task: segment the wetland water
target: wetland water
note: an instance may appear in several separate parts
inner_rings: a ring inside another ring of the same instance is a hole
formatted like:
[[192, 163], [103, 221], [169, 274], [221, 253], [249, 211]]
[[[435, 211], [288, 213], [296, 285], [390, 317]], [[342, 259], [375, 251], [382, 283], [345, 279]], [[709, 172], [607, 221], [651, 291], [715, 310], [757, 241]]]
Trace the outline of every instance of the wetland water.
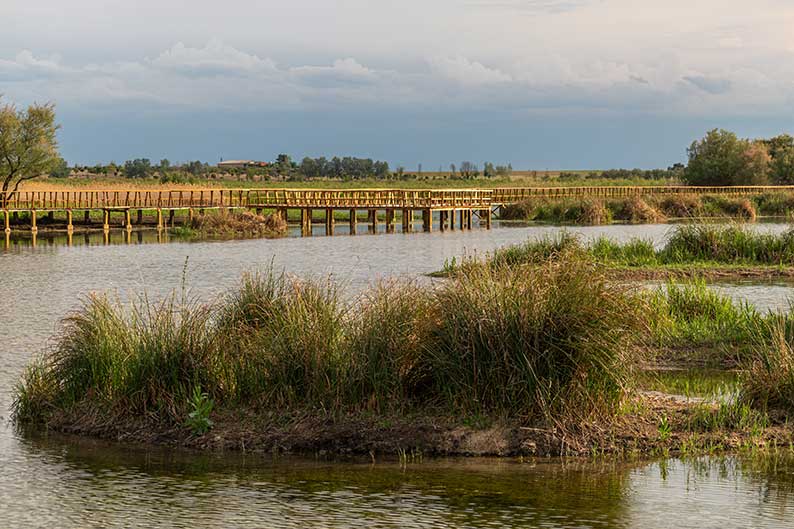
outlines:
[[[223, 242], [158, 243], [155, 233], [133, 234], [130, 244], [116, 231], [107, 245], [101, 233], [84, 238], [75, 234], [72, 246], [65, 246], [65, 236], [39, 236], [35, 248], [28, 239], [15, 240], [0, 256], [4, 307], [0, 326], [0, 527], [578, 527], [794, 527], [794, 461], [783, 456], [774, 459], [712, 458], [627, 463], [552, 461], [525, 462], [468, 460], [411, 462], [404, 469], [396, 462], [334, 463], [305, 458], [282, 460], [250, 455], [211, 456], [125, 447], [59, 437], [24, 436], [15, 432], [8, 419], [12, 388], [28, 360], [45, 346], [60, 318], [77, 305], [80, 297], [91, 291], [145, 292], [159, 298], [180, 285], [186, 257], [188, 286], [194, 295], [205, 299], [235, 283], [243, 271], [275, 265], [297, 275], [332, 275], [353, 292], [382, 277], [413, 277], [439, 269], [448, 257], [487, 251], [561, 229], [535, 226], [425, 234], [296, 238]], [[790, 287], [782, 285], [724, 285], [729, 294], [764, 307], [787, 307]], [[604, 234], [620, 240], [641, 236], [661, 243], [670, 226], [567, 228], [589, 237]], [[789, 226], [765, 223], [757, 229], [780, 231]]]

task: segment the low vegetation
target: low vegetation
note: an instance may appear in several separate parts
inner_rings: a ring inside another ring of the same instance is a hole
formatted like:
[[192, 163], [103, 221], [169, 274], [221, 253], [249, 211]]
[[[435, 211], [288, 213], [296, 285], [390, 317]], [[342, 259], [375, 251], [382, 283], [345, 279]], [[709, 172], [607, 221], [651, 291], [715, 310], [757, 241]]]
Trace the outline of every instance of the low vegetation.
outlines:
[[287, 224], [283, 217], [276, 214], [271, 214], [264, 216], [246, 210], [238, 211], [221, 210], [215, 213], [210, 213], [196, 216], [185, 226], [181, 226], [172, 230], [175, 235], [189, 238], [194, 237], [227, 239], [238, 238], [265, 237], [272, 238], [284, 236], [287, 232]]
[[[588, 245], [579, 237], [568, 232], [499, 249], [485, 257], [484, 261], [488, 266], [499, 268], [503, 266], [536, 265], [551, 259], [562, 259], [572, 255], [593, 260], [614, 270], [688, 270], [697, 269], [706, 272], [738, 270], [755, 267], [772, 268], [782, 271], [794, 267], [794, 230], [777, 234], [760, 232], [739, 224], [687, 224], [674, 227], [667, 241], [662, 247], [656, 247], [650, 240], [634, 239], [624, 243], [618, 243], [606, 237], [600, 237]], [[475, 258], [464, 258], [461, 262], [456, 259], [447, 262], [439, 275], [446, 275], [464, 269], [480, 266], [482, 260]]]
[[183, 424], [188, 416], [195, 421], [205, 396], [218, 408], [248, 406], [269, 410], [303, 410], [403, 412], [440, 410], [451, 415], [509, 416], [528, 424], [555, 424], [613, 415], [627, 390], [644, 320], [627, 288], [611, 284], [588, 264], [550, 264], [530, 274], [506, 269], [461, 276], [433, 290], [397, 283], [383, 284], [364, 294], [353, 307], [342, 302], [334, 284], [324, 281], [302, 281], [273, 273], [246, 276], [238, 289], [211, 306], [172, 297], [157, 305], [141, 299], [128, 309], [104, 296], [90, 297], [81, 309], [66, 319], [55, 347], [30, 367], [17, 391], [15, 414], [18, 421], [107, 420], [146, 415], [160, 423]]
[[539, 198], [505, 206], [499, 216], [504, 220], [517, 220], [547, 223], [562, 223], [582, 225], [600, 225], [618, 222], [641, 224], [664, 222], [668, 220], [706, 218], [754, 221], [760, 216], [775, 217], [788, 217], [794, 209], [794, 194], [783, 192], [771, 192], [745, 197], [732, 197], [721, 195], [702, 195], [686, 194], [667, 196], [661, 195], [635, 196], [622, 199], [566, 198], [555, 199]]

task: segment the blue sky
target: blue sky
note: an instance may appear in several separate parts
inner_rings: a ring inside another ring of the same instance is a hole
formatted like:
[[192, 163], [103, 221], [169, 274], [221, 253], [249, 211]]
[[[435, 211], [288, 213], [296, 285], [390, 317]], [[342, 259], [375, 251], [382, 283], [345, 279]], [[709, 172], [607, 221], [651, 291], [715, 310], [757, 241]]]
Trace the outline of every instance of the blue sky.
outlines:
[[296, 156], [341, 155], [373, 156], [414, 171], [420, 162], [427, 171], [465, 160], [510, 163], [521, 169], [663, 167], [684, 159], [687, 144], [710, 128], [723, 126], [749, 138], [794, 130], [794, 3], [787, 0], [723, 1], [569, 0], [401, 0], [293, 0], [289, 2], [230, 0], [221, 3], [198, 0], [71, 0], [67, 7], [58, 0], [3, 1], [0, 18], [7, 22], [0, 36], [0, 91], [5, 102], [53, 101], [58, 107], [62, 153], [70, 162], [87, 163], [135, 158], [217, 161], [220, 157], [270, 159], [282, 151]]

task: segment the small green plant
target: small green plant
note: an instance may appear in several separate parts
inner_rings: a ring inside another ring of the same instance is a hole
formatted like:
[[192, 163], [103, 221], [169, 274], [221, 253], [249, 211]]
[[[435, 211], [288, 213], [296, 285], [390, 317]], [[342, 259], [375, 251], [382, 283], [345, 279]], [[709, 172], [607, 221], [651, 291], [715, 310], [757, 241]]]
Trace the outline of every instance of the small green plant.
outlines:
[[668, 440], [670, 437], [672, 432], [672, 428], [667, 417], [668, 416], [662, 416], [659, 421], [658, 430], [659, 440], [663, 442]]
[[213, 421], [209, 418], [214, 406], [214, 402], [206, 393], [202, 392], [200, 386], [195, 386], [190, 402], [191, 411], [185, 424], [197, 435], [204, 435], [213, 425]]

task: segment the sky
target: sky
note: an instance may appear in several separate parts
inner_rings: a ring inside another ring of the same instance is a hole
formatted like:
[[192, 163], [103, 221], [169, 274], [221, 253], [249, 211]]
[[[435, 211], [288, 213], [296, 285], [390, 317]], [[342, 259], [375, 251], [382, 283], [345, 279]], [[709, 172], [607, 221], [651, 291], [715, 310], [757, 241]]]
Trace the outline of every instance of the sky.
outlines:
[[3, 102], [23, 107], [36, 101], [56, 104], [62, 155], [72, 163], [118, 162], [139, 157], [170, 160], [271, 159], [283, 151], [296, 157], [343, 155], [373, 157], [410, 170], [437, 170], [462, 161], [510, 163], [517, 169], [603, 169], [617, 167], [657, 168], [686, 160], [686, 146], [712, 128], [726, 128], [748, 138], [794, 131], [794, 0], [452, 0], [212, 0], [3, 0], [0, 4], [0, 92]]

